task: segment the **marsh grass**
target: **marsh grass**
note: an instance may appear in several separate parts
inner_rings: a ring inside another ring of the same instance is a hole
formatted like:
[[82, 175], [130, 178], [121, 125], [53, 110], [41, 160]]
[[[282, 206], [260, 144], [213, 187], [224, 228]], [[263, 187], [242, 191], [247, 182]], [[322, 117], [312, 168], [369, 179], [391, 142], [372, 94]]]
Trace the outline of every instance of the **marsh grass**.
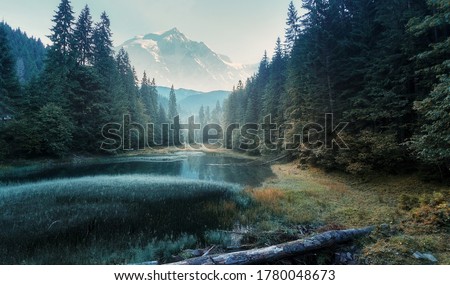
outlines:
[[11, 182], [9, 181], [16, 181], [24, 177], [40, 173], [41, 172], [55, 166], [51, 164], [28, 164], [30, 165], [14, 166], [0, 166], [0, 187], [5, 186]]
[[[411, 257], [414, 251], [432, 252], [442, 264], [450, 264], [450, 251], [448, 247], [450, 212], [450, 191], [448, 186], [425, 183], [414, 175], [373, 177], [360, 180], [341, 173], [326, 173], [317, 169], [300, 170], [293, 164], [273, 165], [272, 170], [278, 177], [267, 179], [261, 187], [246, 188], [243, 192], [237, 185], [185, 179], [178, 177], [155, 177], [144, 175], [103, 176], [63, 179], [18, 185], [0, 185], [0, 263], [7, 264], [125, 264], [156, 260], [167, 262], [187, 248], [204, 248], [215, 244], [225, 248], [236, 243], [228, 233], [238, 225], [251, 229], [249, 243], [262, 246], [278, 243], [304, 236], [303, 230], [307, 228], [307, 233], [383, 224], [390, 224], [390, 232], [378, 231], [368, 238], [360, 241], [361, 253], [360, 263], [377, 264], [424, 264], [428, 262]], [[40, 168], [32, 167], [9, 169], [8, 173], [20, 176], [29, 173], [39, 173]], [[115, 163], [129, 162], [128, 157], [111, 160]], [[235, 176], [240, 174], [241, 168], [228, 173]], [[169, 155], [168, 162], [174, 159], [182, 159], [183, 153], [175, 158]]]
[[[153, 155], [139, 156], [96, 157], [84, 158], [69, 160], [62, 160], [34, 162], [29, 161], [22, 165], [18, 165], [0, 166], [0, 186], [3, 185], [13, 184], [19, 182], [34, 182], [42, 180], [42, 177], [55, 178], [59, 179], [64, 178], [68, 178], [83, 177], [76, 174], [80, 171], [83, 175], [82, 168], [87, 166], [88, 170], [104, 169], [111, 166], [116, 166], [122, 164], [127, 164], [164, 163], [171, 163], [183, 161], [188, 159], [188, 155], [179, 153], [181, 154]], [[59, 175], [63, 175], [63, 177], [57, 176]], [[195, 154], [190, 155], [195, 157]]]
[[[183, 244], [183, 235], [194, 236], [202, 241], [204, 232], [208, 229], [230, 228], [236, 214], [233, 210], [243, 202], [242, 198], [238, 198], [239, 187], [231, 184], [189, 180], [170, 177], [152, 177], [140, 175], [102, 176], [55, 180], [19, 185], [0, 186], [0, 245], [1, 263], [6, 264], [36, 263], [41, 264], [101, 264], [137, 262], [140, 256], [129, 252], [140, 248], [148, 253], [153, 248], [164, 248], [165, 243]], [[154, 249], [154, 256], [163, 258], [168, 257]], [[98, 258], [91, 258], [89, 252], [98, 252]], [[181, 244], [174, 248], [183, 248]], [[222, 210], [222, 205], [229, 205]], [[170, 254], [174, 251], [168, 250]]]

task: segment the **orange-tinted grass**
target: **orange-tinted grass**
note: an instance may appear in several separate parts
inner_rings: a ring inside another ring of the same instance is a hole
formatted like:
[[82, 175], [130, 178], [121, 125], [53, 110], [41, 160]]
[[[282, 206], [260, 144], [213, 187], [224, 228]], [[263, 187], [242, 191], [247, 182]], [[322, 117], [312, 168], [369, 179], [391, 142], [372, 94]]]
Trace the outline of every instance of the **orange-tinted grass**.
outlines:
[[247, 189], [246, 192], [251, 195], [252, 198], [259, 203], [267, 205], [272, 205], [279, 204], [280, 200], [284, 198], [285, 198], [285, 194], [282, 190], [274, 188], [264, 188], [262, 189]]

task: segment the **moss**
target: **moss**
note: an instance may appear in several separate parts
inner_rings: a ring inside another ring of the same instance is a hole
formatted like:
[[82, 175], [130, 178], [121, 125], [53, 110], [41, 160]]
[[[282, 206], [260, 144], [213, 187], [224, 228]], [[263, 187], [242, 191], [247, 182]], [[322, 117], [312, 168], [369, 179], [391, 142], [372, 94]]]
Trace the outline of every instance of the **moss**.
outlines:
[[400, 234], [386, 238], [377, 238], [376, 241], [366, 246], [363, 251], [365, 262], [369, 264], [420, 264], [432, 264], [432, 262], [424, 259], [416, 259], [413, 255], [415, 251], [424, 252], [432, 252], [441, 264], [448, 264], [449, 253], [446, 244], [445, 237], [440, 235], [410, 235]]

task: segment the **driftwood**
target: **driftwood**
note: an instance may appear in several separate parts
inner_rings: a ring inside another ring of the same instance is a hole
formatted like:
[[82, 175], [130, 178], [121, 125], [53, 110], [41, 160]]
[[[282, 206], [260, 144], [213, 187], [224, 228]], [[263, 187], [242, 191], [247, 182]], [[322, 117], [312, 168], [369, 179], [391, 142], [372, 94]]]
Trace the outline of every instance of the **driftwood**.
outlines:
[[198, 257], [170, 264], [172, 265], [236, 265], [255, 264], [262, 263], [299, 255], [316, 250], [347, 242], [361, 236], [367, 235], [373, 231], [375, 227], [365, 227], [367, 228], [354, 229], [335, 231], [331, 231], [319, 234], [308, 238], [285, 243], [263, 248], [241, 251], [230, 253]]

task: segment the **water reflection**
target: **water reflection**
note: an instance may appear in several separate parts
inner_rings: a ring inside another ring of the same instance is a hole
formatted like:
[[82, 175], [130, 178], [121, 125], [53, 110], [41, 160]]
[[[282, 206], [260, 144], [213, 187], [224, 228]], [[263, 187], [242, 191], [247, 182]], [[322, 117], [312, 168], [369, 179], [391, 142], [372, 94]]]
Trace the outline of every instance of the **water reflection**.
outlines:
[[211, 181], [219, 181], [233, 183], [250, 186], [258, 186], [267, 178], [273, 175], [270, 167], [261, 164], [260, 162], [252, 160], [213, 154], [193, 153], [178, 153], [173, 155], [157, 156], [143, 156], [124, 158], [112, 158], [99, 161], [92, 161], [91, 163], [71, 164], [62, 165], [37, 171], [24, 172], [19, 174], [15, 173], [10, 175], [6, 174], [0, 179], [1, 181], [18, 182], [47, 180], [52, 179], [104, 175], [144, 174], [170, 176]]
[[[240, 211], [251, 204], [236, 192], [227, 192], [230, 185], [219, 183], [198, 183], [194, 180], [225, 182], [256, 187], [273, 174], [270, 167], [258, 161], [214, 154], [192, 153], [178, 153], [173, 155], [125, 157], [91, 160], [76, 164], [63, 164], [50, 167], [26, 167], [0, 173], [0, 182], [20, 184], [6, 187], [0, 205], [0, 228], [4, 229], [0, 234], [0, 264], [89, 264], [93, 263], [108, 264], [139, 262], [154, 260], [146, 255], [149, 244], [155, 243], [161, 247], [158, 252], [165, 256], [171, 254], [166, 244], [179, 244], [181, 249], [185, 245], [178, 241], [185, 235], [192, 236], [197, 243], [220, 242], [229, 238], [222, 231], [232, 231], [241, 216]], [[187, 182], [179, 187], [171, 187], [172, 179], [159, 185], [149, 177], [149, 182], [138, 182], [141, 176], [169, 176], [175, 181], [187, 177]], [[24, 195], [12, 194], [19, 187], [28, 187], [30, 191], [16, 192]], [[82, 181], [67, 181], [62, 178], [72, 178], [87, 177]], [[184, 191], [193, 191], [191, 196], [176, 195]], [[118, 183], [124, 179], [130, 174], [136, 174], [126, 181]], [[99, 187], [92, 188], [90, 183], [98, 183]], [[51, 182], [33, 183], [42, 180]], [[102, 252], [99, 256], [91, 252]], [[114, 176], [115, 182], [109, 183]], [[85, 176], [99, 176], [91, 178]]]

